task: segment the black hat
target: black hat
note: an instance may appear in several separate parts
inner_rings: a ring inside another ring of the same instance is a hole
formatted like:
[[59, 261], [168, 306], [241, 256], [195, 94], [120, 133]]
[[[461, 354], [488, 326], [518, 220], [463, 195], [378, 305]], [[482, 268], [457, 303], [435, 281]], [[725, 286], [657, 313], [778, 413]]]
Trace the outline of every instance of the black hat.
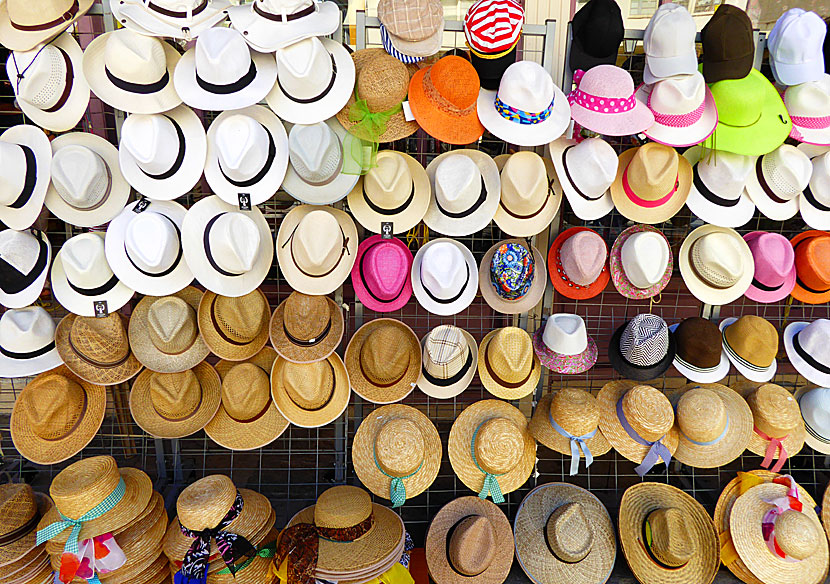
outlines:
[[710, 84], [727, 79], [743, 79], [749, 74], [753, 66], [755, 47], [751, 22], [745, 11], [733, 5], [721, 4], [701, 31], [703, 72], [706, 83]]
[[575, 71], [579, 69], [586, 71], [595, 66], [603, 64], [616, 64], [617, 54], [624, 35], [624, 25], [620, 8], [614, 0], [589, 0], [586, 5], [575, 14], [571, 23], [572, 39], [569, 63], [571, 71]]
[[475, 51], [470, 51], [470, 60], [472, 64], [479, 76], [481, 87], [488, 90], [498, 90], [502, 76], [507, 68], [516, 61], [517, 50], [518, 42], [511, 49], [500, 56], [494, 57], [490, 55], [481, 55]]
[[625, 378], [642, 381], [653, 379], [663, 374], [670, 366], [676, 354], [676, 343], [674, 335], [661, 317], [653, 314], [639, 314], [618, 328], [612, 336], [609, 345], [608, 354], [612, 367]]

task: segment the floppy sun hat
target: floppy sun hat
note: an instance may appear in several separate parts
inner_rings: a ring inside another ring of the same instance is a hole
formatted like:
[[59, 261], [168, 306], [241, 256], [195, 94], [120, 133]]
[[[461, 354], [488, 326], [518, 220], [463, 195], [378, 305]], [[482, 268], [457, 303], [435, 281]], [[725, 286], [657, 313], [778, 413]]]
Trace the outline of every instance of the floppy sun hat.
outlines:
[[74, 24], [91, 9], [95, 0], [46, 0], [35, 4], [22, 0], [9, 0], [0, 7], [0, 43], [9, 50], [20, 51], [27, 51], [42, 43], [50, 40]]
[[658, 377], [668, 369], [676, 353], [676, 344], [674, 336], [663, 319], [655, 314], [639, 314], [616, 329], [610, 340], [608, 352], [611, 363], [615, 370], [627, 378], [644, 381]]
[[675, 338], [676, 352], [673, 361], [674, 367], [684, 376], [691, 381], [699, 383], [711, 383], [720, 381], [728, 375], [731, 363], [723, 349], [723, 342], [720, 330], [714, 322], [700, 317], [690, 317], [677, 324], [669, 326]]
[[810, 180], [799, 199], [799, 208], [802, 219], [813, 229], [830, 229], [830, 151], [811, 158], [811, 162], [813, 167]]
[[270, 374], [272, 398], [280, 412], [288, 421], [297, 426], [307, 428], [319, 427], [330, 423], [340, 417], [348, 406], [351, 396], [348, 373], [340, 356], [334, 353], [325, 358], [311, 363], [294, 363], [279, 357], [275, 361]]
[[809, 230], [801, 232], [790, 240], [794, 250], [797, 276], [796, 284], [791, 294], [795, 299], [808, 304], [820, 304], [830, 300], [830, 259], [830, 234], [822, 231]]
[[543, 297], [547, 282], [544, 257], [540, 251], [522, 239], [511, 239], [496, 243], [483, 256], [479, 269], [479, 284], [483, 298], [494, 310], [506, 314], [516, 314], [527, 311], [538, 304]]
[[553, 164], [533, 151], [518, 152], [495, 161], [500, 168], [501, 198], [493, 219], [502, 231], [515, 237], [530, 237], [542, 232], [549, 226], [559, 210], [562, 200], [562, 186], [557, 179]]
[[478, 349], [474, 337], [465, 330], [447, 323], [434, 328], [422, 338], [422, 364], [417, 386], [425, 394], [436, 399], [450, 399], [462, 393], [471, 383], [477, 369]]
[[390, 42], [395, 49], [407, 55], [422, 58], [431, 56], [439, 51], [443, 37], [444, 25], [444, 18], [443, 7], [440, 0], [381, 0], [377, 5], [378, 18], [386, 30]]
[[270, 320], [270, 342], [281, 357], [291, 362], [308, 363], [326, 358], [338, 347], [343, 336], [345, 325], [342, 309], [329, 297], [317, 295], [307, 295], [294, 290], [286, 299], [277, 306]]
[[607, 246], [599, 234], [587, 227], [572, 227], [559, 234], [548, 252], [548, 270], [555, 290], [569, 299], [588, 299], [597, 296], [604, 290], [610, 278], [607, 262], [608, 253]]
[[811, 81], [788, 87], [784, 93], [783, 99], [792, 120], [793, 127], [790, 136], [801, 142], [821, 146], [830, 146], [830, 122], [827, 115], [830, 110], [830, 75], [824, 74], [819, 80]]
[[788, 358], [797, 371], [811, 383], [824, 387], [830, 387], [830, 320], [824, 319], [818, 319], [812, 322], [794, 322], [789, 324], [784, 331], [783, 339]]
[[679, 262], [682, 278], [691, 293], [702, 302], [715, 305], [722, 305], [730, 303], [741, 297], [751, 286], [754, 275], [754, 262], [752, 252], [744, 239], [733, 229], [711, 225], [704, 225], [695, 229], [684, 239], [679, 252]]
[[420, 247], [413, 261], [411, 275], [413, 292], [419, 304], [431, 313], [443, 316], [448, 316], [459, 313], [470, 305], [478, 292], [478, 266], [472, 252], [464, 245], [454, 239], [441, 238], [435, 239]]
[[746, 190], [747, 179], [753, 170], [754, 161], [752, 157], [724, 151], [708, 151], [699, 146], [694, 146], [684, 151], [683, 156], [692, 166], [693, 176], [692, 183], [686, 204], [691, 212], [708, 223], [723, 227], [737, 228], [748, 223], [755, 214], [755, 207]]
[[483, 386], [494, 396], [508, 400], [519, 399], [534, 391], [540, 378], [542, 370], [539, 358], [532, 350], [532, 339], [526, 331], [517, 327], [504, 327], [490, 332], [483, 338], [479, 347], [478, 364], [479, 377]]
[[636, 99], [633, 80], [629, 72], [613, 65], [598, 65], [585, 72], [579, 71], [574, 72], [574, 82], [577, 86], [568, 94], [568, 100], [571, 106], [571, 116], [576, 123], [588, 129], [604, 135], [617, 136], [633, 135], [647, 130], [654, 122], [654, 116], [645, 104]]
[[578, 143], [572, 139], [560, 138], [549, 144], [548, 149], [558, 180], [555, 184], [559, 184], [574, 213], [583, 220], [597, 220], [608, 214], [615, 207], [609, 191], [617, 175], [618, 157], [612, 146], [600, 138], [589, 138]]
[[[830, 388], [824, 387], [813, 387], [805, 386], [797, 389], [794, 395], [800, 408], [805, 427], [805, 443], [815, 451], [826, 454], [830, 451], [830, 421], [828, 417], [830, 393]], [[825, 492], [825, 505], [828, 497]]]
[[4, 272], [0, 284], [0, 302], [4, 307], [12, 309], [25, 307], [35, 302], [43, 290], [52, 257], [51, 245], [45, 233], [38, 231], [17, 231], [7, 229], [0, 231], [0, 266]]
[[356, 260], [351, 273], [351, 280], [357, 299], [369, 309], [378, 312], [391, 312], [399, 310], [408, 303], [412, 295], [411, 270], [413, 259], [412, 253], [403, 241], [396, 238], [386, 239], [380, 235], [374, 235], [362, 241], [358, 247]]
[[609, 258], [609, 268], [614, 285], [620, 294], [630, 299], [642, 299], [651, 298], [661, 293], [668, 284], [673, 270], [673, 258], [670, 246], [662, 232], [648, 225], [636, 225], [623, 230], [612, 245]]
[[798, 212], [799, 200], [808, 186], [813, 168], [809, 158], [804, 152], [789, 144], [783, 144], [773, 151], [758, 158], [755, 164], [755, 171], [748, 176], [746, 190], [750, 198], [763, 215], [776, 221], [784, 221], [793, 217]]
[[764, 318], [753, 315], [745, 315], [738, 318], [732, 317], [724, 319], [719, 325], [723, 338], [723, 347], [729, 359], [739, 372], [750, 381], [761, 382], [767, 382], [773, 378], [777, 369], [776, 356], [778, 352], [779, 340], [778, 332], [772, 324]]
[[23, 308], [6, 310], [0, 318], [0, 377], [26, 377], [53, 369], [63, 363], [55, 346], [55, 332], [56, 324], [53, 318], [40, 306], [30, 306]]
[[701, 73], [695, 71], [694, 73], [675, 76], [659, 80], [652, 85], [641, 85], [636, 92], [636, 98], [647, 105], [654, 115], [655, 123], [644, 132], [646, 136], [655, 141], [671, 146], [690, 146], [703, 141], [714, 132], [718, 119], [717, 110], [714, 99]]
[[231, 25], [242, 33], [253, 48], [261, 52], [270, 53], [307, 38], [319, 36], [323, 37], [334, 33], [340, 22], [341, 15], [337, 3], [330, 1], [308, 0], [264, 0], [256, 4], [232, 6], [227, 9]]
[[542, 365], [557, 373], [574, 374], [582, 373], [593, 367], [597, 360], [598, 354], [596, 343], [587, 333], [584, 320], [576, 314], [556, 313], [547, 318], [543, 326], [539, 328], [533, 336], [533, 342], [534, 350], [540, 359]]
[[228, 18], [225, 10], [230, 4], [228, 0], [157, 0], [150, 2], [143, 0], [124, 0], [113, 4], [111, 10], [115, 19], [125, 27], [148, 36], [170, 37], [191, 40]]
[[789, 296], [795, 286], [796, 276], [794, 253], [790, 242], [780, 234], [756, 231], [743, 235], [753, 255], [754, 263], [754, 277], [749, 288], [744, 295], [751, 300], [764, 303], [778, 302]]
[[222, 359], [230, 361], [244, 361], [257, 354], [268, 341], [270, 312], [268, 301], [261, 289], [255, 290], [238, 298], [218, 295], [210, 291], [205, 292], [199, 304], [197, 313], [200, 334], [212, 352]]

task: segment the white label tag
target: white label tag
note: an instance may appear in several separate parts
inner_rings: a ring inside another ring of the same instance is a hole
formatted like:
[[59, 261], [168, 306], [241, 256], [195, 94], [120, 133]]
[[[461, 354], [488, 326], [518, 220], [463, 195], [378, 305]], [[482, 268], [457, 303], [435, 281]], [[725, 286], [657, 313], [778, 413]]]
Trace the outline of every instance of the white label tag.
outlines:
[[412, 112], [408, 101], [404, 101], [402, 104], [402, 108], [407, 122], [412, 122], [416, 120]]

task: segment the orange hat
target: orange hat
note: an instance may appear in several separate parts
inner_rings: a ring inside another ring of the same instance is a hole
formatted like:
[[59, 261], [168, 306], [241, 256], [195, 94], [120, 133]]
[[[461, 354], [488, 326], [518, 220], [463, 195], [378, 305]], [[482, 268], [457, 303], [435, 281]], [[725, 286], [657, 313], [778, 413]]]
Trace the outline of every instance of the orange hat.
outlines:
[[548, 271], [555, 290], [567, 298], [580, 300], [592, 298], [598, 295], [604, 290], [610, 279], [608, 264], [608, 250], [607, 245], [598, 233], [586, 227], [571, 227], [558, 235], [548, 252]]
[[795, 252], [795, 263], [797, 275], [796, 284], [792, 292], [792, 296], [799, 301], [810, 304], [820, 304], [830, 301], [830, 233], [816, 230], [810, 230], [798, 234], [790, 240]]

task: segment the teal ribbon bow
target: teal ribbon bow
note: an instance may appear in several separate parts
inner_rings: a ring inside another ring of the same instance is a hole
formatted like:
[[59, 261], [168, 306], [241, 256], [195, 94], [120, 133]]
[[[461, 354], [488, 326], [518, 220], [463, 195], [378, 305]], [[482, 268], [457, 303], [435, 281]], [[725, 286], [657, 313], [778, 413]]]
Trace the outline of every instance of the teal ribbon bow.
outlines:
[[475, 442], [477, 434], [484, 422], [475, 429], [471, 442], [471, 451], [472, 459], [475, 465], [485, 476], [483, 486], [478, 496], [483, 499], [487, 498], [489, 493], [494, 503], [499, 504], [503, 503], [505, 499], [502, 493], [497, 477], [503, 475], [495, 475], [487, 472], [478, 464], [475, 453]]
[[391, 479], [390, 488], [390, 499], [392, 503], [392, 508], [402, 507], [406, 500], [406, 489], [403, 480], [413, 477], [420, 470], [423, 465], [423, 460], [416, 470], [408, 475], [401, 477], [394, 476], [387, 473], [382, 469], [377, 459], [376, 452], [373, 448], [373, 453], [375, 465], [382, 474]]
[[380, 137], [386, 132], [389, 119], [402, 111], [402, 103], [397, 104], [391, 108], [378, 112], [372, 112], [369, 108], [367, 101], [358, 97], [357, 88], [355, 88], [355, 100], [349, 110], [348, 119], [355, 124], [348, 130], [352, 138], [348, 140], [349, 144], [344, 144], [345, 149], [349, 151], [352, 159], [358, 166], [346, 165], [342, 171], [346, 174], [365, 174], [371, 168], [375, 166]]

